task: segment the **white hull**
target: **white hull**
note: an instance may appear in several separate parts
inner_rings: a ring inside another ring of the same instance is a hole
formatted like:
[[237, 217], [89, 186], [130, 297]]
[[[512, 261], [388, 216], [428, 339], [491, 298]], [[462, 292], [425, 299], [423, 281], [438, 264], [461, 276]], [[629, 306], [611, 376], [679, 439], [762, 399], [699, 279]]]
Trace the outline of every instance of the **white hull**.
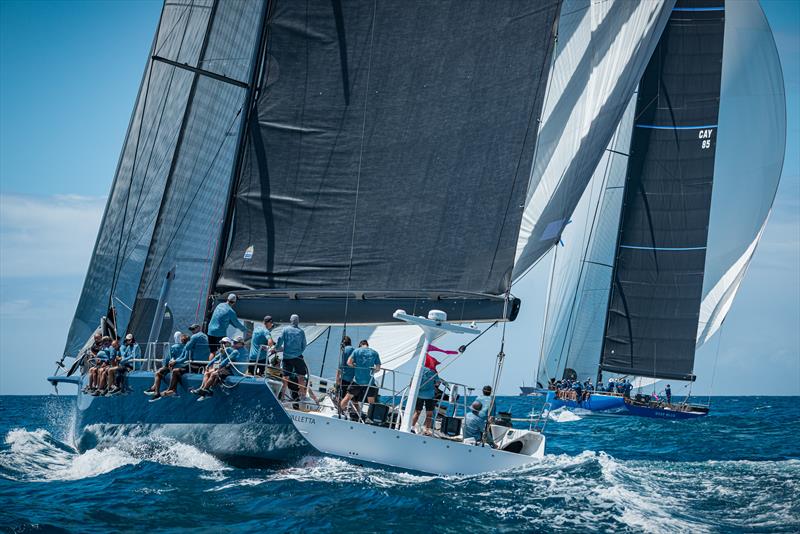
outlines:
[[377, 464], [425, 473], [448, 475], [468, 475], [505, 470], [535, 463], [544, 456], [545, 437], [539, 433], [524, 431], [511, 431], [515, 438], [524, 440], [527, 454], [507, 452], [487, 446], [471, 445], [458, 441], [438, 438], [403, 432], [394, 429], [350, 421], [326, 414], [286, 409], [297, 429], [312, 446], [322, 453], [345, 458], [358, 462]]

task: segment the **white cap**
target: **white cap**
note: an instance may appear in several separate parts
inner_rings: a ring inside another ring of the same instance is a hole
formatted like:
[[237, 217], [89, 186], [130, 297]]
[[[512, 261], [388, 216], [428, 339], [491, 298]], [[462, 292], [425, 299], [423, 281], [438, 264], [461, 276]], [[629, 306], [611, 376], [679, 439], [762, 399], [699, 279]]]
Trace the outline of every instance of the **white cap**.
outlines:
[[130, 333], [125, 336], [125, 340], [133, 340], [134, 338], [133, 334]]
[[232, 344], [232, 340], [229, 337], [225, 336], [227, 337], [223, 337], [220, 341], [221, 343]]
[[230, 302], [236, 302], [237, 298], [237, 297], [234, 293], [230, 293], [227, 297], [227, 301]]
[[290, 323], [295, 326], [298, 326], [300, 319], [298, 315], [296, 314], [292, 314], [290, 317]]
[[236, 343], [244, 343], [244, 339], [243, 336], [236, 336], [233, 341]]
[[183, 334], [179, 331], [176, 331], [174, 334], [173, 338], [175, 343], [180, 343], [180, 339], [182, 335]]

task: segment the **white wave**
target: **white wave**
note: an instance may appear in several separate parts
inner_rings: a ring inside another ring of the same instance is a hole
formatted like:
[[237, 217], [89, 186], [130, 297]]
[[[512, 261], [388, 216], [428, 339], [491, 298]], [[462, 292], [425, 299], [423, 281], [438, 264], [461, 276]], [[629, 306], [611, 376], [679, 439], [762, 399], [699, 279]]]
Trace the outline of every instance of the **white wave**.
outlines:
[[9, 449], [0, 452], [0, 466], [12, 473], [14, 478], [36, 481], [75, 480], [98, 476], [128, 465], [138, 465], [142, 460], [171, 466], [197, 469], [221, 477], [222, 473], [230, 468], [216, 458], [189, 445], [165, 439], [122, 438], [110, 446], [103, 446], [81, 453], [54, 438], [48, 431], [41, 429], [30, 431], [23, 429], [14, 429], [9, 432], [4, 440]]
[[329, 457], [309, 456], [301, 460], [298, 464], [275, 472], [269, 479], [274, 481], [279, 480], [292, 480], [300, 482], [316, 482], [323, 481], [331, 483], [347, 483], [368, 484], [380, 487], [389, 487], [415, 485], [442, 478], [434, 476], [412, 474], [407, 472], [360, 466], [345, 460]]
[[138, 460], [118, 450], [99, 451], [95, 449], [80, 454], [55, 439], [44, 429], [29, 431], [22, 429], [13, 429], [6, 435], [5, 442], [9, 449], [0, 453], [0, 466], [17, 473], [27, 479], [48, 481], [53, 480], [74, 480], [97, 476], [114, 470], [125, 465], [137, 464]]
[[548, 418], [552, 421], [561, 423], [565, 422], [569, 422], [578, 421], [582, 419], [581, 417], [570, 411], [566, 407], [562, 407], [548, 412]]

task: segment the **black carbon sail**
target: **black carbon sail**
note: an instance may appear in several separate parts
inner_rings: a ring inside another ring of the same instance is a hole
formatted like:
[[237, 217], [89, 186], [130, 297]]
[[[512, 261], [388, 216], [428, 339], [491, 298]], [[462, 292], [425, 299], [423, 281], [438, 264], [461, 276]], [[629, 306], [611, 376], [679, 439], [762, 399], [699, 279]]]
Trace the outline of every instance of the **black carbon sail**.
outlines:
[[235, 199], [231, 233], [216, 288], [218, 293], [237, 290], [239, 316], [257, 318], [268, 313], [283, 321], [296, 311], [308, 322], [387, 322], [397, 307], [419, 315], [434, 307], [446, 310], [453, 320], [513, 318], [515, 306], [505, 306], [503, 295], [509, 289], [515, 251], [549, 67], [559, 1], [531, 3], [437, 2], [274, 2], [268, 24], [266, 75], [249, 127]]
[[192, 3], [165, 1], [130, 123], [82, 292], [66, 343], [65, 354], [74, 355], [96, 328], [100, 317], [106, 315], [111, 306], [115, 308], [118, 330], [124, 331], [130, 318], [168, 177], [192, 89], [194, 74], [189, 68], [197, 68], [214, 6], [213, 0], [197, 0]]
[[724, 24], [724, 3], [718, 0], [679, 0], [640, 83], [621, 220], [601, 360], [601, 369], [618, 373], [668, 379], [693, 380], [694, 357], [702, 292], [713, 178], [721, 79]]

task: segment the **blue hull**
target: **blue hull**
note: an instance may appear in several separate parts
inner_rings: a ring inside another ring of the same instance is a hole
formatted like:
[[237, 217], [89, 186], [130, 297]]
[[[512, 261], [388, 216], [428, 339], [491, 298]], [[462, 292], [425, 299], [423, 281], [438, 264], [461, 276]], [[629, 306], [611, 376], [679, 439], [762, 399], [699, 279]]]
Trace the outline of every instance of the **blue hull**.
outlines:
[[708, 411], [685, 411], [669, 409], [664, 407], [639, 405], [627, 403], [626, 408], [631, 415], [642, 417], [679, 420], [680, 419], [692, 419], [708, 415]]
[[588, 399], [581, 401], [565, 400], [556, 398], [554, 390], [547, 390], [547, 402], [549, 402], [552, 410], [564, 407], [575, 409], [576, 408], [594, 412], [617, 413], [624, 413], [626, 407], [623, 397], [598, 393], [591, 393]]
[[127, 380], [128, 392], [108, 397], [78, 393], [75, 426], [76, 446], [82, 451], [129, 436], [144, 436], [172, 438], [222, 458], [255, 460], [288, 461], [313, 451], [309, 444], [296, 429], [275, 396], [263, 380], [243, 377], [229, 379], [227, 384], [236, 386], [229, 389], [217, 388], [213, 397], [202, 402], [197, 402], [197, 397], [188, 390], [199, 386], [203, 376], [197, 374], [185, 375], [178, 389], [178, 396], [166, 397], [154, 402], [142, 392], [153, 384], [153, 373], [137, 371], [129, 373]]

